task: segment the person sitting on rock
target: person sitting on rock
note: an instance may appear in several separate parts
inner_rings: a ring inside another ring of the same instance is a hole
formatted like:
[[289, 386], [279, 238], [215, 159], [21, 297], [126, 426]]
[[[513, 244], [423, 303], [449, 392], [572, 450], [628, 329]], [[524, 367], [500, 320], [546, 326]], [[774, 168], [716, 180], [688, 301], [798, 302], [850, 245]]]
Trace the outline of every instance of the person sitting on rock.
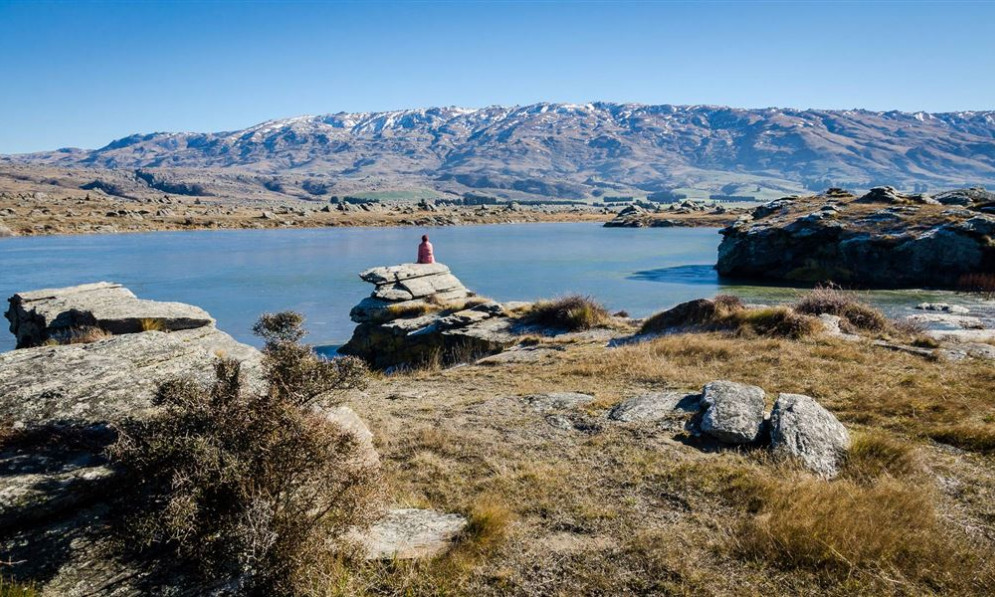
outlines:
[[421, 244], [418, 247], [418, 251], [417, 264], [428, 264], [435, 263], [433, 248], [432, 244], [429, 241], [428, 235], [423, 235]]

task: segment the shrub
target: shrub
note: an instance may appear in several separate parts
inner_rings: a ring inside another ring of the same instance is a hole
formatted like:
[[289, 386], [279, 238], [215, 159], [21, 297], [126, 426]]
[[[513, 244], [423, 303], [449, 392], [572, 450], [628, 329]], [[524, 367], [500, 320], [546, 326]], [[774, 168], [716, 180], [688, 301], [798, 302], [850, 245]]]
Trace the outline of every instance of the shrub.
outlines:
[[255, 590], [265, 593], [288, 593], [295, 574], [320, 554], [328, 539], [367, 519], [376, 487], [377, 465], [364, 456], [357, 437], [321, 414], [315, 405], [334, 402], [333, 390], [362, 385], [366, 368], [356, 359], [323, 360], [302, 343], [301, 317], [291, 312], [263, 316], [253, 329], [266, 339], [263, 363], [266, 391], [254, 392], [245, 387], [239, 362], [219, 358], [212, 387], [204, 387], [187, 378], [163, 382], [152, 401], [162, 412], [147, 419], [122, 424], [120, 440], [109, 450], [112, 458], [129, 475], [136, 492], [136, 507], [124, 529], [134, 548], [166, 549], [214, 579], [225, 579], [246, 591]]
[[857, 299], [853, 293], [845, 291], [837, 286], [827, 285], [817, 287], [803, 297], [794, 305], [794, 309], [800, 313], [814, 315], [828, 314], [841, 317], [845, 325], [852, 329], [871, 331], [884, 331], [889, 325], [887, 318], [879, 311]]
[[545, 327], [563, 330], [570, 332], [585, 330], [604, 325], [610, 322], [610, 315], [605, 307], [590, 297], [575, 295], [571, 295], [551, 301], [539, 301], [525, 316], [525, 321]]

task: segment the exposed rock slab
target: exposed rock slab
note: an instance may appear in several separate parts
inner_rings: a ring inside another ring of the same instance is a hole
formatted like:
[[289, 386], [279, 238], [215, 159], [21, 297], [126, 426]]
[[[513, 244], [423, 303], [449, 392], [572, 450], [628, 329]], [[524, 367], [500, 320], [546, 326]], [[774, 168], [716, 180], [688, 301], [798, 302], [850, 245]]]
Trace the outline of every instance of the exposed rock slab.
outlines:
[[523, 396], [522, 400], [534, 409], [542, 411], [549, 410], [561, 410], [579, 407], [588, 404], [594, 400], [594, 395], [574, 392], [553, 392], [555, 393], [534, 394]]
[[837, 476], [841, 460], [849, 446], [850, 441], [848, 432], [835, 416], [810, 397], [802, 395], [781, 393], [774, 405], [770, 420], [771, 446], [773, 453], [789, 455], [798, 458], [808, 469], [829, 478]]
[[209, 384], [214, 377], [213, 364], [219, 354], [240, 360], [250, 380], [258, 376], [261, 355], [255, 348], [235, 341], [231, 336], [211, 326], [173, 332], [149, 332], [116, 336], [87, 344], [45, 346], [15, 350], [0, 354], [0, 410], [15, 421], [27, 423], [46, 423], [60, 421], [93, 422], [114, 420], [120, 416], [136, 414], [149, 407], [153, 392], [164, 379], [187, 375]]
[[97, 327], [111, 334], [137, 333], [143, 331], [143, 326], [149, 323], [164, 331], [183, 330], [213, 325], [214, 321], [204, 309], [182, 303], [138, 299], [131, 291], [118, 284], [100, 282], [70, 287], [18, 293], [9, 299], [10, 306], [5, 316], [10, 322], [10, 330], [16, 336], [18, 348], [38, 345], [69, 330], [87, 327]]
[[365, 551], [367, 559], [410, 559], [434, 556], [450, 548], [458, 535], [469, 523], [462, 515], [442, 513], [434, 510], [405, 508], [392, 510], [382, 519], [364, 532], [354, 535]]
[[700, 394], [675, 391], [664, 391], [645, 394], [627, 399], [612, 408], [608, 415], [609, 419], [622, 422], [652, 422], [685, 417], [698, 411], [700, 406], [701, 398]]
[[706, 408], [700, 426], [702, 432], [723, 442], [737, 444], [753, 443], [759, 439], [764, 417], [765, 395], [761, 388], [731, 381], [714, 381], [705, 385], [703, 389], [701, 403]]

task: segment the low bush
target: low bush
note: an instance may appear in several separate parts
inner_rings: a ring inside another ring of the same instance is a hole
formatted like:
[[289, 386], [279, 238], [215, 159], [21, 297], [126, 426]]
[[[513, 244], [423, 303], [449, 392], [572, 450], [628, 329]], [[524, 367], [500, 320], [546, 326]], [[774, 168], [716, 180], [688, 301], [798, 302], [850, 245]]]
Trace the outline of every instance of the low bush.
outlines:
[[578, 295], [572, 295], [550, 301], [541, 301], [535, 304], [529, 312], [525, 315], [524, 320], [528, 323], [570, 332], [581, 331], [608, 324], [611, 320], [611, 316], [605, 307], [591, 298]]
[[818, 315], [827, 314], [841, 317], [845, 328], [850, 331], [859, 330], [875, 332], [883, 331], [889, 327], [889, 321], [881, 312], [862, 302], [852, 293], [832, 285], [817, 287], [800, 299], [794, 306], [794, 310], [800, 313], [812, 315]]
[[131, 549], [171, 552], [213, 579], [221, 579], [244, 592], [291, 594], [293, 579], [323, 551], [328, 541], [351, 526], [368, 520], [378, 486], [378, 466], [365, 457], [355, 436], [323, 415], [317, 406], [334, 403], [334, 390], [363, 385], [366, 368], [354, 358], [325, 361], [299, 342], [303, 335], [302, 318], [294, 312], [263, 316], [253, 330], [266, 339], [263, 364], [266, 390], [258, 393], [246, 387], [239, 362], [229, 359], [218, 359], [214, 384], [206, 388], [187, 378], [163, 382], [153, 400], [162, 411], [151, 418], [126, 422], [110, 454], [135, 486], [134, 510], [123, 529]]
[[661, 333], [670, 329], [693, 326], [700, 326], [712, 328], [727, 326], [726, 321], [734, 314], [746, 309], [739, 298], [729, 295], [720, 295], [712, 299], [699, 299], [682, 303], [668, 310], [654, 315], [646, 319], [642, 325], [639, 333]]

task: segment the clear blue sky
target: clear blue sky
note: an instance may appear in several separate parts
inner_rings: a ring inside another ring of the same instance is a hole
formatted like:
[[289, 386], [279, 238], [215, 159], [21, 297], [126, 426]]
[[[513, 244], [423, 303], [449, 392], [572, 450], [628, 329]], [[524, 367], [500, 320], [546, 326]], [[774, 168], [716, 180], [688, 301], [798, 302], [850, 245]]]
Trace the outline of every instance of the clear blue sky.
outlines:
[[950, 111], [995, 108], [995, 2], [611, 2], [341, 2], [36, 2], [0, 0], [0, 154], [69, 147], [97, 147], [134, 132], [235, 130], [268, 119], [298, 115], [448, 105], [475, 107], [543, 101], [586, 102], [595, 100], [652, 103]]

